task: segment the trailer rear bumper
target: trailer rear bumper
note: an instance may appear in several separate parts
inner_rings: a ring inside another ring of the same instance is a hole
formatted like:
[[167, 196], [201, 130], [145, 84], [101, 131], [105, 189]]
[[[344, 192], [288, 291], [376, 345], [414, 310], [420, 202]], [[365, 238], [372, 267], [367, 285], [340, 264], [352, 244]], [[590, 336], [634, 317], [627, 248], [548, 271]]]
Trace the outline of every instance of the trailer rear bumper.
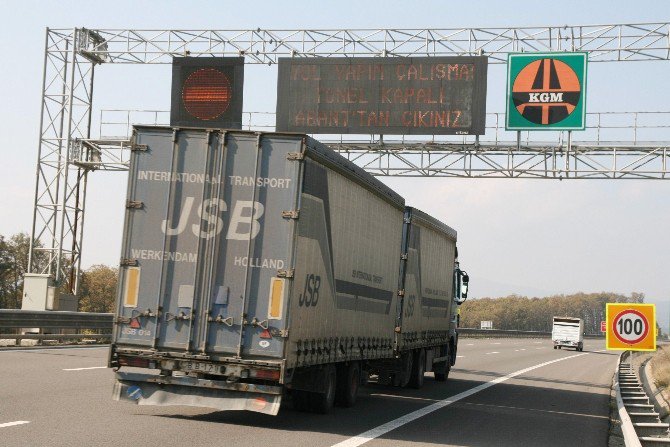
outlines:
[[581, 342], [570, 340], [553, 340], [553, 344], [557, 346], [573, 347], [577, 347]]
[[242, 383], [231, 383], [224, 381], [200, 379], [193, 377], [182, 377], [162, 376], [149, 374], [117, 372], [113, 392], [113, 399], [119, 401], [126, 401], [142, 405], [151, 405], [162, 406], [181, 405], [213, 408], [217, 410], [245, 410], [274, 415], [278, 413], [282, 396], [283, 387]]

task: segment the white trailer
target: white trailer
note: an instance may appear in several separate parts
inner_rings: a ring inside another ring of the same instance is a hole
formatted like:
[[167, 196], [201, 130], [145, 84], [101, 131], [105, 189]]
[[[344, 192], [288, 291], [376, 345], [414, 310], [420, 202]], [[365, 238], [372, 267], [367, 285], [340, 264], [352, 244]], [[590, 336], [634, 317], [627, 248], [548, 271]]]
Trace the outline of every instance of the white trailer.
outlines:
[[335, 404], [353, 406], [359, 385], [376, 376], [378, 384], [421, 387], [425, 372], [433, 372], [436, 381], [444, 381], [457, 358], [457, 306], [467, 298], [468, 275], [457, 266], [456, 231], [434, 218], [405, 204], [404, 199], [377, 179], [322, 144], [304, 135], [136, 126], [133, 139], [116, 319], [108, 366], [117, 369], [113, 398], [143, 405], [190, 405], [226, 410], [247, 410], [276, 415], [285, 395], [289, 395], [297, 409], [326, 413]]
[[583, 337], [584, 331], [583, 322], [580, 318], [564, 317], [553, 317], [552, 338], [554, 349], [561, 349], [562, 346], [574, 348], [578, 351], [583, 351]]

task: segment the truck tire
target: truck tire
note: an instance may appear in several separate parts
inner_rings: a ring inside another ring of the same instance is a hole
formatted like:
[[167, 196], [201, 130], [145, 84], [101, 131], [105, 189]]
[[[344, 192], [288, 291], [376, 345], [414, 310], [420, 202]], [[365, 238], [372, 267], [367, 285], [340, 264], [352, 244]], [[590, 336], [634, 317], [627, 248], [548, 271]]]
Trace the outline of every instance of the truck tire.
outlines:
[[425, 370], [425, 352], [423, 348], [415, 350], [412, 368], [412, 374], [409, 383], [409, 387], [416, 389], [419, 389], [423, 386]]
[[400, 387], [407, 387], [412, 375], [413, 359], [413, 351], [406, 351], [401, 355], [400, 362]]
[[452, 344], [448, 345], [445, 345], [440, 348], [440, 356], [448, 356], [449, 360], [435, 364], [433, 364], [434, 377], [437, 382], [444, 382], [447, 380], [451, 367], [455, 362], [453, 361], [455, 357], [455, 353]]
[[333, 364], [324, 365], [322, 376], [324, 388], [324, 392], [318, 393], [314, 392], [310, 393], [310, 405], [313, 412], [321, 414], [328, 414], [332, 409], [334, 404], [337, 384], [337, 378], [336, 369]]
[[347, 407], [351, 407], [355, 404], [360, 383], [360, 366], [358, 362], [351, 362], [348, 364], [342, 364], [338, 367], [337, 376], [337, 385], [335, 397], [335, 402], [338, 406]]
[[434, 373], [435, 379], [438, 382], [446, 382], [448, 377], [449, 371], [448, 367], [444, 369], [448, 370], [445, 372], [436, 372]]
[[578, 351], [582, 352], [583, 350], [583, 343], [579, 342], [581, 343], [578, 343], [577, 351]]

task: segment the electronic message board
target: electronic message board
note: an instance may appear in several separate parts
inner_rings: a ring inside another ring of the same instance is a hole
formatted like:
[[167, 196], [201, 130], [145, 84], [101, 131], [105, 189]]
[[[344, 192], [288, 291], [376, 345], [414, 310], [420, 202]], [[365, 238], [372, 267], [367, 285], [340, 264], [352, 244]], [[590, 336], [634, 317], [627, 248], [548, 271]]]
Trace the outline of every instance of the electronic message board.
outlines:
[[279, 58], [279, 67], [277, 110], [277, 131], [289, 131], [313, 134], [442, 134], [451, 135], [484, 134], [485, 128], [487, 57], [483, 56], [458, 57], [334, 58], [317, 59], [297, 58]]

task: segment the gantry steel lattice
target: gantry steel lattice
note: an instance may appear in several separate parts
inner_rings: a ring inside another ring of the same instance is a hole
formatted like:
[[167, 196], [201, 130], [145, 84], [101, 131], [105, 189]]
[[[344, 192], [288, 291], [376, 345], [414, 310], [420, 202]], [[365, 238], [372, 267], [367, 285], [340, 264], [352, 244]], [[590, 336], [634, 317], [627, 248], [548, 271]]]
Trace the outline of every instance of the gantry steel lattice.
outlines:
[[[246, 63], [273, 65], [279, 57], [438, 56], [486, 54], [490, 63], [505, 63], [507, 53], [522, 51], [587, 51], [591, 62], [670, 60], [670, 22], [657, 23], [514, 28], [274, 30], [137, 30], [47, 29], [46, 34], [39, 141], [32, 230], [28, 272], [51, 274], [57, 282], [77, 294], [83, 239], [87, 175], [94, 168], [124, 168], [123, 160], [107, 162], [105, 156], [125, 149], [118, 141], [93, 141], [91, 131], [94, 68], [101, 64], [168, 64], [174, 56], [245, 56]], [[551, 144], [540, 147], [473, 141], [387, 142], [372, 139], [366, 142], [340, 141], [332, 146], [376, 175], [448, 175], [453, 172], [482, 177], [486, 176], [521, 177], [536, 171], [535, 167], [548, 164], [544, 177], [566, 178], [580, 170], [569, 161], [593, 159], [587, 164], [602, 171], [598, 178], [616, 178], [617, 161], [597, 162], [601, 155], [632, 154], [640, 160], [628, 165], [643, 178], [665, 178], [667, 146], [619, 144], [612, 146], [578, 146], [567, 141], [567, 149]], [[45, 252], [47, 261], [43, 270], [36, 271], [35, 254]], [[506, 163], [496, 161], [502, 157], [517, 161]], [[465, 168], [451, 169], [462, 164]]]

